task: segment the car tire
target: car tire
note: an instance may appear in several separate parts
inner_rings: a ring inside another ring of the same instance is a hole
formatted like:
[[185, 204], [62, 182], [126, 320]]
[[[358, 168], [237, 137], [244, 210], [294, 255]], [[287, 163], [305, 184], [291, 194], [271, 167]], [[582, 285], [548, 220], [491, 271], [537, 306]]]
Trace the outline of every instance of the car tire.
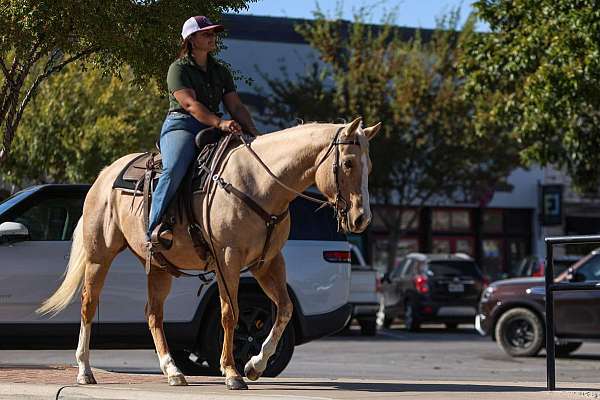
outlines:
[[[260, 352], [262, 344], [270, 332], [275, 315], [273, 303], [265, 296], [255, 293], [240, 294], [238, 297], [239, 311], [238, 323], [234, 335], [234, 356], [238, 372], [243, 373], [246, 362], [253, 356]], [[220, 360], [223, 343], [223, 331], [221, 323], [220, 306], [213, 307], [204, 323], [205, 327], [202, 337], [202, 342], [209, 365], [216, 370], [220, 370]], [[288, 364], [293, 354], [295, 343], [293, 322], [290, 320], [280, 339], [275, 352], [269, 359], [265, 370], [261, 376], [274, 377], [280, 374]]]
[[528, 309], [524, 308], [513, 308], [503, 313], [500, 317], [496, 325], [495, 332], [496, 339], [499, 347], [511, 356], [516, 357], [536, 356], [544, 344], [544, 329], [542, 321], [535, 313]]
[[572, 353], [579, 349], [582, 345], [582, 342], [569, 342], [567, 343], [561, 344], [557, 344], [555, 347], [555, 357], [559, 358], [568, 356]]
[[404, 322], [406, 331], [415, 332], [420, 329], [420, 321], [419, 316], [415, 308], [411, 302], [407, 300], [405, 303], [404, 312]]
[[366, 336], [375, 336], [377, 331], [376, 319], [372, 318], [374, 319], [359, 319], [358, 322], [360, 326], [361, 330], [361, 335]]
[[448, 330], [456, 330], [458, 327], [458, 323], [445, 323], [445, 328]]

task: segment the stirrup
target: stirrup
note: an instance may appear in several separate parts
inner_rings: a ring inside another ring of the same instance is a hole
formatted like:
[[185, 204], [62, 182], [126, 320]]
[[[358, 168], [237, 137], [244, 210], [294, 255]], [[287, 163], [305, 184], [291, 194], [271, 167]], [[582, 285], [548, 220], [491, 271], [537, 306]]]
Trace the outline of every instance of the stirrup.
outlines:
[[173, 241], [173, 236], [172, 225], [161, 223], [155, 227], [151, 234], [150, 245], [154, 251], [159, 251], [168, 250], [172, 247]]

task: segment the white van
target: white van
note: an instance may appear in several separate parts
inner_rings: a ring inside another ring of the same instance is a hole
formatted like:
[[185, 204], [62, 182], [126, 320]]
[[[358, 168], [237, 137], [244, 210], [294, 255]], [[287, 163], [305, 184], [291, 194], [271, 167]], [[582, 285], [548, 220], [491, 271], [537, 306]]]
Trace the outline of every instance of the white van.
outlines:
[[[80, 320], [80, 302], [76, 301], [52, 319], [37, 315], [35, 311], [43, 300], [55, 291], [62, 279], [70, 250], [72, 233], [81, 215], [83, 202], [90, 185], [43, 185], [29, 188], [15, 194], [0, 204], [0, 349], [76, 349]], [[352, 311], [348, 302], [351, 272], [349, 246], [344, 236], [338, 233], [331, 209], [316, 211], [314, 204], [300, 198], [291, 203], [290, 210], [292, 226], [289, 240], [283, 250], [287, 266], [288, 291], [294, 304], [294, 314], [264, 375], [276, 376], [286, 367], [296, 346], [341, 330], [349, 319]], [[207, 372], [201, 365], [205, 360], [212, 368], [218, 368], [222, 342], [222, 333], [216, 281], [203, 286], [197, 278], [182, 277], [174, 280], [171, 292], [166, 302], [164, 322], [167, 340], [178, 365], [186, 375]], [[124, 251], [114, 260], [105, 284], [92, 330], [91, 348], [155, 348], [144, 317], [146, 298], [146, 278], [142, 264], [128, 251]], [[252, 356], [258, 353], [272, 326], [274, 307], [249, 273], [241, 277], [239, 292], [240, 315], [235, 339], [236, 359], [241, 366]]]

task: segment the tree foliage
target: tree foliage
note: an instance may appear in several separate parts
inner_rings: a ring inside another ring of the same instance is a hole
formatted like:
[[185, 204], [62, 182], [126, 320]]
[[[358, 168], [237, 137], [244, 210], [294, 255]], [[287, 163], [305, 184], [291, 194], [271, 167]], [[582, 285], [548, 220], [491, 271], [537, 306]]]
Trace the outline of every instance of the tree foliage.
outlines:
[[[314, 21], [297, 28], [318, 54], [323, 66], [319, 72], [314, 71], [295, 82], [289, 79], [266, 79], [273, 95], [268, 104], [270, 112], [266, 121], [280, 125], [293, 120], [292, 116], [307, 120], [319, 120], [324, 117], [341, 117], [349, 120], [358, 115], [363, 116], [368, 126], [382, 120], [383, 130], [372, 144], [371, 153], [374, 165], [370, 180], [370, 190], [379, 204], [386, 205], [423, 206], [440, 200], [455, 199], [465, 202], [476, 202], [504, 179], [515, 166], [517, 159], [506, 138], [476, 137], [472, 120], [473, 106], [463, 95], [464, 86], [458, 72], [458, 61], [463, 55], [462, 45], [473, 33], [473, 20], [469, 20], [460, 33], [457, 29], [458, 11], [439, 21], [439, 28], [431, 32], [418, 32], [408, 39], [405, 31], [392, 25], [393, 15], [388, 15], [381, 26], [365, 24], [365, 14], [358, 14], [354, 22], [350, 24], [339, 19], [330, 19], [318, 9]], [[387, 214], [381, 218], [389, 232], [388, 263], [394, 263], [397, 240], [411, 221], [402, 222], [402, 213], [393, 208], [381, 207]]]
[[489, 25], [491, 32], [471, 37], [468, 43], [463, 68], [469, 94], [477, 104], [477, 127], [480, 134], [490, 136], [506, 135], [521, 147], [521, 154], [524, 160], [563, 167], [570, 173], [576, 186], [585, 192], [597, 192], [600, 182], [600, 44], [600, 3], [596, 0], [545, 0], [508, 2], [499, 0], [481, 0], [474, 3], [478, 16]]
[[201, 14], [217, 19], [223, 11], [241, 9], [254, 0], [191, 0], [185, 1], [163, 0], [90, 0], [84, 1], [62, 0], [0, 0], [0, 109], [0, 128], [2, 132], [2, 143], [0, 147], [0, 162], [7, 158], [16, 132], [25, 109], [43, 82], [50, 76], [58, 72], [70, 63], [86, 60], [89, 66], [110, 74], [120, 75], [123, 65], [130, 66], [135, 79], [162, 78], [177, 49], [182, 23], [191, 16]]
[[133, 83], [133, 72], [128, 68], [121, 68], [122, 79], [104, 75], [98, 70], [82, 71], [77, 64], [65, 67], [64, 72], [53, 77], [40, 89], [39, 94], [24, 113], [19, 135], [15, 138], [11, 155], [0, 172], [0, 179], [20, 187], [27, 184], [53, 182], [92, 182], [102, 168], [127, 153], [151, 150], [158, 136], [166, 107], [166, 100], [153, 85], [141, 87]]

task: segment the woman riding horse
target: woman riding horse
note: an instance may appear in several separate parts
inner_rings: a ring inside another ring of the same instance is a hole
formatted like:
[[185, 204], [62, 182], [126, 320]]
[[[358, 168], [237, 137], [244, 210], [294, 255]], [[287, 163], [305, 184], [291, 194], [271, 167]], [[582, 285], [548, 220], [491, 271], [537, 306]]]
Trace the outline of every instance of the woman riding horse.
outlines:
[[[170, 234], [168, 227], [161, 227], [160, 222], [196, 154], [195, 135], [203, 129], [213, 127], [225, 133], [239, 133], [243, 130], [256, 136], [258, 132], [250, 115], [238, 96], [232, 75], [226, 66], [214, 59], [211, 53], [216, 49], [216, 34], [224, 30], [223, 25], [213, 24], [206, 16], [195, 16], [185, 21], [182, 30], [182, 43], [178, 59], [171, 64], [168, 71], [167, 80], [169, 95], [169, 111], [162, 127], [160, 138], [160, 147], [162, 156], [163, 172], [159, 179], [152, 201], [147, 234], [148, 246], [155, 246], [159, 243], [150, 243], [151, 239]], [[221, 101], [234, 119], [230, 120], [222, 119], [219, 115], [219, 106]]]

